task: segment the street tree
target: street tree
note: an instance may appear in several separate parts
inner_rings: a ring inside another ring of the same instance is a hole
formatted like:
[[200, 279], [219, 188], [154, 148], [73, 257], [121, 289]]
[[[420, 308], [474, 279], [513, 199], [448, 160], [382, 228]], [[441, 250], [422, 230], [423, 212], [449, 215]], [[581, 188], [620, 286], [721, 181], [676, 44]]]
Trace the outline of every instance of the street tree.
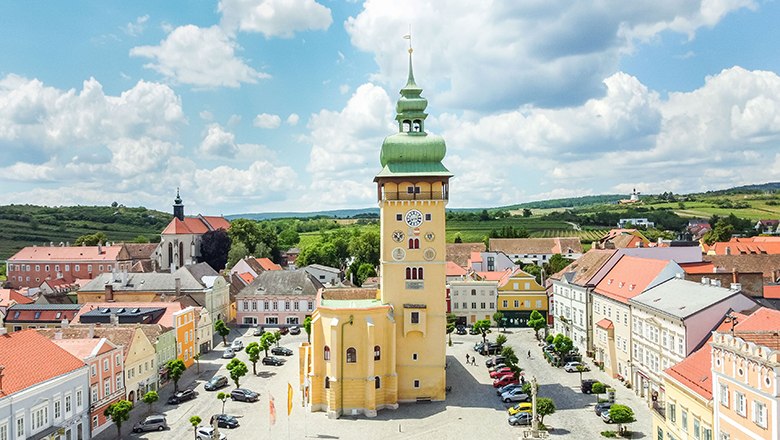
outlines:
[[253, 374], [257, 376], [256, 368], [256, 364], [260, 357], [260, 352], [261, 348], [258, 342], [252, 342], [247, 345], [246, 349], [245, 349], [248, 356], [249, 361], [252, 362], [253, 368]]
[[278, 348], [280, 340], [282, 339], [282, 335], [280, 331], [276, 330], [278, 331], [276, 331], [272, 333], [273, 337], [273, 341], [276, 345]]
[[268, 356], [268, 350], [271, 348], [275, 341], [275, 338], [273, 334], [268, 331], [261, 336], [259, 344], [260, 349], [265, 351], [265, 356]]
[[225, 412], [225, 405], [226, 401], [230, 398], [230, 394], [222, 392], [219, 392], [216, 397], [216, 398], [222, 402], [222, 412], [220, 413], [224, 414]]
[[215, 329], [218, 334], [222, 337], [224, 346], [227, 346], [227, 342], [226, 338], [229, 334], [230, 332], [230, 328], [226, 325], [224, 321], [220, 319], [216, 321], [215, 325]]
[[569, 337], [559, 333], [553, 340], [554, 349], [559, 355], [563, 360], [569, 352], [573, 349], [573, 341]]
[[543, 315], [537, 310], [533, 310], [531, 313], [527, 322], [528, 326], [534, 329], [536, 339], [539, 340], [539, 330], [543, 329], [543, 328], [547, 327], [546, 321]]
[[133, 403], [127, 400], [120, 400], [109, 405], [104, 411], [104, 416], [111, 419], [112, 422], [116, 425], [117, 429], [118, 438], [122, 439], [121, 428], [122, 424], [129, 419], [131, 410], [133, 409]]
[[149, 405], [149, 409], [148, 413], [151, 413], [153, 408], [153, 404], [157, 401], [159, 400], [159, 396], [157, 392], [153, 390], [151, 390], [146, 393], [142, 398], [143, 402]]
[[553, 414], [556, 410], [555, 402], [550, 398], [545, 397], [541, 397], [536, 399], [537, 409], [537, 413], [540, 417], [540, 421], [543, 425], [544, 416]]
[[311, 317], [307, 316], [304, 320], [303, 327], [307, 334], [307, 342], [311, 343], [311, 330], [312, 322]]
[[455, 329], [455, 325], [451, 323], [447, 323], [446, 326], [446, 332], [448, 336], [448, 345], [451, 346], [452, 346], [452, 342], [451, 335], [454, 331]]
[[576, 369], [579, 374], [580, 383], [582, 383], [582, 374], [585, 370], [586, 372], [586, 366], [582, 364], [578, 364], [580, 365], [577, 365]]
[[597, 382], [592, 384], [591, 391], [594, 395], [595, 393], [597, 397], [597, 402], [600, 401], [600, 394], [602, 394], [606, 392], [606, 387], [603, 383], [599, 382]]
[[189, 422], [190, 422], [193, 428], [196, 440], [198, 439], [197, 433], [197, 429], [200, 424], [202, 420], [200, 416], [194, 415], [189, 418]]
[[491, 324], [490, 320], [484, 319], [486, 320], [478, 320], [472, 325], [476, 332], [481, 333], [484, 342], [486, 343], [487, 333], [491, 332], [490, 331]]
[[507, 337], [503, 334], [499, 334], [496, 338], [496, 339], [495, 343], [498, 345], [502, 345], [507, 342]]
[[248, 373], [248, 369], [245, 363], [241, 361], [237, 358], [233, 358], [226, 366], [226, 368], [230, 373], [230, 377], [235, 382], [236, 388], [240, 388], [240, 379]]
[[187, 367], [181, 359], [172, 359], [174, 360], [169, 360], [166, 364], [168, 371], [168, 375], [170, 379], [174, 381], [174, 392], [178, 392], [178, 383], [180, 379]]
[[200, 373], [199, 366], [199, 362], [201, 355], [200, 353], [196, 353], [193, 357], [194, 362], [195, 360], [196, 366], [196, 370], [198, 374]]
[[493, 320], [496, 324], [497, 329], [501, 327], [501, 326], [504, 322], [504, 315], [502, 312], [498, 311], [492, 315]]
[[623, 429], [623, 425], [626, 424], [631, 423], [636, 421], [635, 416], [633, 410], [629, 407], [625, 405], [619, 404], [615, 404], [610, 407], [609, 412], [610, 417], [614, 423], [618, 424], [618, 433], [622, 435]]

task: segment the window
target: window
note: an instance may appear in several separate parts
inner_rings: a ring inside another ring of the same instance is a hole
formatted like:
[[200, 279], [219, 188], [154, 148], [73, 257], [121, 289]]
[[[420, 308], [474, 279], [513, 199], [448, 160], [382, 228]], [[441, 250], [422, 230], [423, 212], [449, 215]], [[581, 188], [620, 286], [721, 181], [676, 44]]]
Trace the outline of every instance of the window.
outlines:
[[111, 394], [111, 381], [108, 379], [107, 378], [104, 382], [104, 397], [105, 397]]
[[420, 388], [420, 380], [414, 380], [413, 385], [414, 383], [414, 388]]
[[61, 401], [59, 400], [55, 400], [53, 405], [54, 411], [54, 419], [60, 419], [62, 414], [61, 409]]
[[91, 263], [89, 266], [88, 264], [88, 270], [87, 268], [88, 272], [90, 272], [91, 273], [93, 269]]
[[49, 405], [45, 404], [37, 408], [33, 408], [31, 412], [31, 433], [34, 433], [49, 425], [48, 424], [48, 406]]
[[402, 214], [398, 213], [400, 214], [396, 214], [396, 220], [398, 221], [402, 221]]
[[721, 431], [720, 434], [720, 440], [730, 440], [730, 434], [726, 433], [725, 433]]
[[109, 369], [109, 363], [108, 359], [104, 359], [103, 362], [103, 367], [104, 371], [108, 371]]
[[688, 413], [686, 408], [681, 407], [681, 426], [683, 430], [687, 432], [688, 427], [688, 423], [687, 418], [688, 420]]
[[380, 389], [381, 385], [381, 380], [379, 376], [375, 376], [374, 381], [375, 379], [375, 389]]
[[66, 272], [69, 272], [70, 270], [70, 265], [68, 264], [66, 264], [64, 268], [65, 273]]
[[49, 265], [45, 265], [45, 272], [49, 272], [50, 271], [50, 267]]
[[272, 301], [271, 300], [272, 310], [277, 311], [278, 309], [278, 302], [276, 301]]
[[419, 312], [411, 312], [411, 323], [416, 324], [420, 323], [419, 322]]
[[93, 363], [91, 366], [91, 375], [92, 377], [96, 376], [96, 367]]
[[349, 363], [355, 363], [357, 362], [356, 349], [353, 347], [351, 347], [346, 350], [346, 362]]
[[116, 390], [120, 390], [122, 387], [122, 378], [121, 374], [120, 374], [116, 376]]
[[702, 429], [703, 435], [702, 434], [703, 440], [711, 440], [713, 439], [712, 434], [712, 430], [709, 428], [704, 428]]
[[381, 349], [378, 345], [374, 347], [374, 359], [375, 361], [380, 360], [381, 356]]
[[508, 306], [508, 302], [507, 300], [503, 300], [502, 302], [502, 306], [503, 308], [507, 308]]
[[119, 354], [118, 353], [115, 357], [115, 361], [117, 366], [120, 366], [121, 364], [121, 358]]
[[91, 402], [92, 404], [96, 403], [99, 399], [98, 393], [98, 389], [96, 385], [93, 385], [91, 388]]
[[298, 301], [294, 301], [293, 304], [293, 310], [295, 311], [299, 311], [299, 303]]
[[698, 418], [694, 418], [693, 423], [693, 436], [695, 440], [700, 440], [701, 438], [701, 430], [700, 421]]
[[324, 383], [325, 389], [330, 389], [330, 378], [326, 376], [325, 379]]
[[658, 426], [657, 431], [657, 440], [664, 440], [664, 432], [662, 428]]
[[99, 419], [97, 415], [96, 415], [92, 417], [92, 428], [94, 429], [98, 427], [99, 425]]
[[431, 221], [432, 219], [432, 214], [428, 213], [426, 213], [425, 216], [425, 221]]
[[423, 269], [422, 267], [416, 268], [418, 267], [407, 267], [405, 271], [406, 276], [406, 280], [422, 280], [423, 278]]
[[290, 301], [285, 301], [284, 305], [285, 309], [283, 310], [288, 311], [289, 311], [291, 306]]
[[65, 400], [65, 412], [66, 414], [70, 414], [72, 411], [71, 396], [69, 395], [65, 395], [64, 402]]
[[489, 307], [490, 309], [494, 309], [495, 307], [495, 303], [491, 302], [490, 304], [489, 302]]
[[766, 405], [762, 402], [754, 400], [753, 402], [752, 417], [754, 423], [763, 428], [767, 428]]
[[471, 295], [474, 295], [475, 297], [476, 293], [476, 289], [472, 289], [471, 291]]
[[667, 411], [667, 418], [673, 423], [677, 422], [676, 421], [676, 405], [673, 401], [668, 404]]
[[462, 303], [462, 307], [464, 310], [468, 308], [467, 304], [468, 303], [464, 302]]
[[480, 302], [480, 309], [485, 309], [486, 307], [485, 308], [486, 303], [482, 302], [481, 304]]
[[519, 300], [514, 300], [514, 307], [517, 308], [519, 307]]
[[476, 302], [472, 302], [471, 304], [471, 308], [474, 309], [478, 308], [477, 307], [477, 303]]
[[413, 361], [417, 361], [418, 359], [418, 355], [417, 353], [413, 353], [412, 357]]
[[16, 419], [16, 436], [22, 438], [23, 438], [25, 434], [24, 427], [24, 417], [20, 417]]
[[454, 302], [453, 305], [453, 309], [457, 310], [459, 307], [458, 308], [459, 304], [456, 302]]
[[2, 424], [4, 425], [0, 425], [0, 440], [8, 440], [9, 438], [8, 429], [8, 425], [6, 424]]
[[420, 192], [420, 187], [416, 186], [408, 186], [407, 189], [407, 193], [410, 194], [419, 194]]
[[325, 346], [323, 351], [324, 355], [324, 360], [328, 361], [329, 359], [330, 361], [330, 348], [327, 346]]
[[278, 317], [266, 317], [265, 320], [266, 324], [273, 325], [279, 324], [278, 323]]
[[263, 304], [263, 309], [266, 311], [268, 311], [270, 307], [269, 303], [268, 301], [264, 301]]
[[308, 311], [312, 311], [313, 309], [313, 301], [308, 301]]
[[542, 300], [536, 300], [536, 308], [538, 309], [542, 308]]
[[419, 238], [410, 238], [408, 241], [408, 248], [411, 249], [419, 249]]
[[735, 404], [735, 411], [740, 415], [744, 417], [746, 416], [746, 400], [745, 395], [737, 391], [734, 392]]
[[40, 271], [40, 265], [35, 265], [35, 271], [38, 272]]
[[80, 265], [76, 264], [75, 266], [74, 264], [74, 271], [79, 272], [80, 270]]

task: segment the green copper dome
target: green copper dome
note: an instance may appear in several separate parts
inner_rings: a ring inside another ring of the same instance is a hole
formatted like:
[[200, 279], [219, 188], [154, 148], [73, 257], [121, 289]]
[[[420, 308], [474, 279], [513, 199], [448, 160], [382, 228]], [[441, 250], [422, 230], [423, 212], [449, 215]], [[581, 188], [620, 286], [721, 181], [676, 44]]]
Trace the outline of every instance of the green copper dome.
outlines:
[[446, 155], [446, 147], [444, 139], [440, 136], [425, 133], [424, 124], [427, 115], [425, 111], [428, 103], [426, 99], [421, 96], [422, 90], [415, 82], [412, 67], [411, 48], [409, 54], [409, 67], [407, 84], [399, 91], [401, 96], [398, 101], [396, 107], [399, 132], [384, 138], [380, 155], [380, 163], [384, 167], [379, 176], [397, 175], [401, 174], [406, 175], [449, 175], [449, 171], [440, 163]]

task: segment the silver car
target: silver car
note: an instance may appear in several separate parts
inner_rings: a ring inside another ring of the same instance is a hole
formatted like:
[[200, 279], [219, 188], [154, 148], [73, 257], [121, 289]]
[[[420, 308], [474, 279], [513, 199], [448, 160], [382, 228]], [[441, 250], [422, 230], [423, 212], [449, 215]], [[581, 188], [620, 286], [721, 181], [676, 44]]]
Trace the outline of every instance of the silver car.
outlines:
[[505, 402], [525, 402], [529, 400], [529, 396], [527, 394], [523, 393], [521, 388], [516, 388], [509, 391], [505, 392], [501, 395], [501, 399]]
[[[198, 427], [196, 431], [196, 438], [199, 440], [214, 440], [214, 427]], [[220, 432], [219, 435], [219, 440], [226, 440], [227, 436], [225, 434]]]
[[244, 346], [242, 340], [238, 339], [237, 339], [232, 342], [231, 347], [235, 353], [243, 350]]
[[132, 431], [138, 433], [148, 431], [156, 431], [154, 430], [162, 431], [168, 429], [167, 422], [165, 416], [161, 415], [151, 415], [146, 417], [143, 421], [139, 422], [134, 425]]
[[222, 358], [226, 359], [230, 359], [235, 357], [236, 356], [235, 353], [231, 347], [225, 349], [222, 355]]

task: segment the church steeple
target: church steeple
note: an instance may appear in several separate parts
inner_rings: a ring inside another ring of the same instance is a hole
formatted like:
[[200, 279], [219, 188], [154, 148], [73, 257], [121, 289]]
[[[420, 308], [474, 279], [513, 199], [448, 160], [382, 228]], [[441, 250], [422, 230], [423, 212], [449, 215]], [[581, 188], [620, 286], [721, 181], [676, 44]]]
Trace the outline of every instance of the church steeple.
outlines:
[[424, 134], [424, 121], [428, 115], [424, 112], [428, 103], [426, 99], [421, 96], [422, 90], [416, 83], [414, 79], [412, 57], [413, 49], [410, 42], [409, 53], [409, 63], [407, 84], [400, 91], [401, 96], [398, 101], [396, 107], [397, 114], [396, 119], [399, 124], [399, 131], [403, 133], [416, 134]]
[[183, 202], [180, 196], [179, 189], [177, 187], [176, 199], [175, 197], [173, 208], [173, 215], [177, 218], [182, 221], [184, 220], [184, 207]]

